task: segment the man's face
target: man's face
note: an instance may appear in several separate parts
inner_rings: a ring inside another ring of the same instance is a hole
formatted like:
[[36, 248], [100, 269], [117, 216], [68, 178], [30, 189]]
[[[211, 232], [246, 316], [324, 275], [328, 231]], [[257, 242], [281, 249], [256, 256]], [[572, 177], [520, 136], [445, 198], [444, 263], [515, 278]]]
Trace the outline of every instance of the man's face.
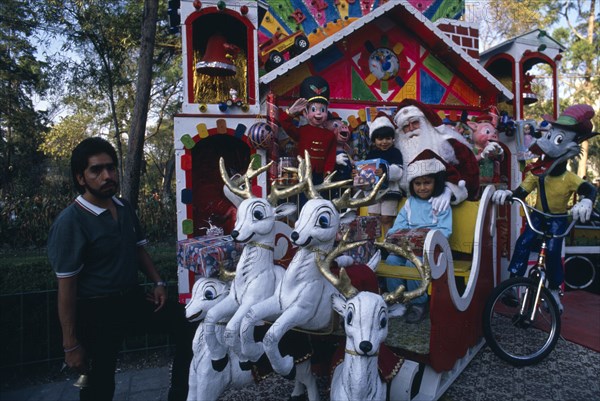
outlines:
[[86, 192], [98, 198], [103, 199], [110, 198], [118, 192], [119, 184], [119, 180], [116, 165], [108, 154], [102, 153], [97, 155], [91, 156], [88, 160], [88, 165], [82, 175], [77, 176], [79, 184], [85, 188]]
[[327, 116], [328, 106], [325, 104], [317, 102], [312, 102], [308, 104], [304, 113], [305, 116], [308, 121], [309, 125], [313, 126], [322, 127], [327, 120]]
[[420, 119], [417, 117], [411, 117], [403, 123], [402, 127], [402, 132], [410, 138], [414, 137], [415, 136], [419, 136], [420, 132]]

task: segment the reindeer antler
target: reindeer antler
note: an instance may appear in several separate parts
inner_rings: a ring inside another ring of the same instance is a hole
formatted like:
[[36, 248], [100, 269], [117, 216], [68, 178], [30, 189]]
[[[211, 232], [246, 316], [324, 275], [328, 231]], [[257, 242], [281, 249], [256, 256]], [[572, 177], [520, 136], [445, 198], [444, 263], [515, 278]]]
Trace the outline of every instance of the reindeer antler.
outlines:
[[378, 202], [385, 193], [386, 192], [379, 193], [379, 190], [383, 184], [388, 174], [384, 173], [372, 190], [368, 195], [362, 198], [352, 198], [351, 193], [351, 188], [349, 188], [344, 192], [340, 198], [334, 199], [333, 198], [332, 202], [338, 210], [342, 210], [348, 208], [357, 208], [363, 206], [369, 205], [373, 203]]
[[306, 179], [308, 186], [306, 190], [306, 195], [308, 199], [318, 199], [322, 198], [319, 193], [319, 192], [332, 189], [337, 188], [348, 185], [353, 182], [351, 179], [340, 181], [332, 182], [335, 172], [328, 175], [324, 180], [322, 184], [314, 185], [312, 179], [312, 169], [309, 152], [305, 150], [305, 169], [304, 176]]
[[399, 286], [393, 293], [387, 293], [383, 294], [385, 302], [389, 304], [400, 302], [404, 303], [408, 301], [424, 294], [431, 282], [431, 269], [428, 262], [426, 254], [423, 255], [423, 262], [418, 258], [412, 250], [408, 241], [403, 240], [401, 246], [386, 242], [375, 242], [375, 245], [379, 247], [387, 250], [391, 253], [400, 255], [411, 261], [416, 267], [422, 279], [421, 284], [417, 289], [407, 292], [404, 285]]
[[224, 264], [221, 262], [218, 263], [219, 267], [219, 279], [222, 281], [226, 282], [231, 281], [235, 278], [236, 275], [236, 271], [229, 271], [224, 268]]
[[259, 175], [269, 169], [273, 162], [272, 161], [266, 165], [259, 168], [255, 170], [252, 166], [254, 161], [252, 159], [243, 177], [245, 184], [245, 188], [241, 189], [231, 181], [226, 171], [224, 159], [221, 157], [219, 161], [220, 174], [226, 186], [236, 195], [244, 199], [249, 199], [253, 197], [251, 190], [251, 180], [255, 177]]
[[339, 277], [337, 277], [330, 270], [331, 263], [335, 260], [336, 257], [354, 248], [364, 245], [367, 241], [361, 241], [349, 243], [347, 242], [348, 232], [346, 232], [343, 238], [336, 247], [327, 255], [325, 259], [321, 259], [318, 253], [315, 254], [317, 265], [320, 271], [327, 280], [342, 294], [348, 299], [356, 295], [358, 291], [352, 284], [350, 279], [344, 268], [340, 268]]
[[299, 164], [298, 168], [286, 168], [287, 171], [293, 171], [297, 173], [298, 177], [298, 183], [291, 186], [280, 187], [275, 184], [271, 185], [271, 190], [269, 194], [267, 199], [272, 205], [276, 205], [279, 199], [288, 198], [296, 195], [304, 191], [307, 184], [307, 177], [305, 172], [306, 168], [305, 163], [306, 163], [302, 158], [298, 157]]

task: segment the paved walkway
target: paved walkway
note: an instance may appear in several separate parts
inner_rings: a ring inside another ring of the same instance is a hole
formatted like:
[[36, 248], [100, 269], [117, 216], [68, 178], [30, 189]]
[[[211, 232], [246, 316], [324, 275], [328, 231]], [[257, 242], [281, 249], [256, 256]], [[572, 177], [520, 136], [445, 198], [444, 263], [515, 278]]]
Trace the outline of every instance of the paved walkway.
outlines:
[[[150, 401], [154, 400], [159, 401], [166, 400], [169, 386], [169, 369], [167, 366], [158, 368], [150, 368], [139, 370], [129, 370], [122, 372], [116, 373], [116, 382], [115, 401], [119, 400], [134, 401]], [[79, 389], [73, 386], [74, 380], [70, 379], [57, 382], [26, 387], [16, 390], [8, 391], [0, 394], [0, 401], [79, 401]]]
[[[600, 399], [600, 353], [565, 340], [560, 340], [552, 354], [538, 365], [524, 368], [515, 368], [498, 359], [486, 346], [481, 350], [459, 377], [442, 397], [440, 401], [484, 401], [563, 400], [584, 401]], [[137, 370], [133, 369], [117, 373], [116, 401], [166, 401], [169, 383], [169, 368], [165, 367]], [[0, 401], [78, 401], [78, 389], [74, 387], [72, 379], [41, 385], [36, 385], [8, 391], [0, 392]], [[291, 391], [290, 381], [274, 376], [258, 385], [226, 392], [219, 401], [235, 401], [286, 400]]]

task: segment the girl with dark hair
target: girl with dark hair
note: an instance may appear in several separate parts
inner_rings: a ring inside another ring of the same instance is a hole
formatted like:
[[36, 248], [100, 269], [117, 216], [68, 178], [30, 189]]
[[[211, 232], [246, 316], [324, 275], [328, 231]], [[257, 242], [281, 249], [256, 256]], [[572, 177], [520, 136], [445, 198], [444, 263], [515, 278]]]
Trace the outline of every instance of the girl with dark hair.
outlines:
[[[425, 150], [414, 159], [407, 167], [406, 172], [411, 196], [407, 200], [398, 215], [392, 227], [388, 232], [388, 236], [402, 230], [407, 230], [424, 228], [440, 230], [444, 236], [449, 237], [452, 232], [452, 210], [449, 208], [439, 212], [432, 208], [431, 199], [441, 194], [444, 190], [446, 181], [447, 169], [452, 167], [446, 165], [440, 157], [430, 150]], [[427, 293], [423, 295], [411, 301], [405, 319], [407, 323], [417, 323], [425, 318], [428, 307]], [[404, 284], [409, 292], [419, 287], [421, 281], [390, 278], [386, 278], [387, 291], [392, 291]], [[409, 266], [414, 266], [404, 258], [397, 255], [389, 255], [386, 261], [388, 265]]]

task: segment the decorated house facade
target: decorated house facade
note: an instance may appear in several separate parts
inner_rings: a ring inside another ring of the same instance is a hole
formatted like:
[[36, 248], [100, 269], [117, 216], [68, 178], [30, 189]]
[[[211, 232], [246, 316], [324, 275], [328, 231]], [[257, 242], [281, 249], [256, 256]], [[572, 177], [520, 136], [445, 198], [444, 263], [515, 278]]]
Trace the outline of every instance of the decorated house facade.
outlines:
[[[263, 165], [272, 160], [277, 164], [281, 157], [294, 157], [293, 151], [284, 147], [286, 136], [278, 123], [278, 110], [288, 108], [299, 95], [299, 83], [308, 76], [319, 75], [330, 84], [330, 111], [335, 112], [348, 123], [355, 139], [368, 129], [368, 124], [380, 110], [394, 114], [396, 104], [406, 98], [416, 99], [433, 106], [440, 115], [456, 122], [465, 113], [472, 117], [482, 114], [499, 103], [513, 99], [513, 93], [478, 62], [478, 31], [474, 25], [457, 20], [465, 10], [463, 1], [292, 1], [240, 1], [182, 1], [180, 7], [184, 86], [182, 111], [175, 118], [175, 132], [178, 240], [185, 241], [203, 235], [211, 225], [221, 227], [227, 235], [233, 228], [235, 208], [224, 195], [218, 165], [219, 158], [223, 157], [230, 174], [243, 173], [251, 159]], [[253, 184], [253, 192], [258, 195], [266, 194], [272, 181], [277, 178], [277, 166]], [[184, 294], [190, 290], [184, 280], [180, 280], [180, 292]], [[190, 273], [180, 267], [180, 278]], [[270, 128], [262, 131], [257, 128], [263, 123]]]

